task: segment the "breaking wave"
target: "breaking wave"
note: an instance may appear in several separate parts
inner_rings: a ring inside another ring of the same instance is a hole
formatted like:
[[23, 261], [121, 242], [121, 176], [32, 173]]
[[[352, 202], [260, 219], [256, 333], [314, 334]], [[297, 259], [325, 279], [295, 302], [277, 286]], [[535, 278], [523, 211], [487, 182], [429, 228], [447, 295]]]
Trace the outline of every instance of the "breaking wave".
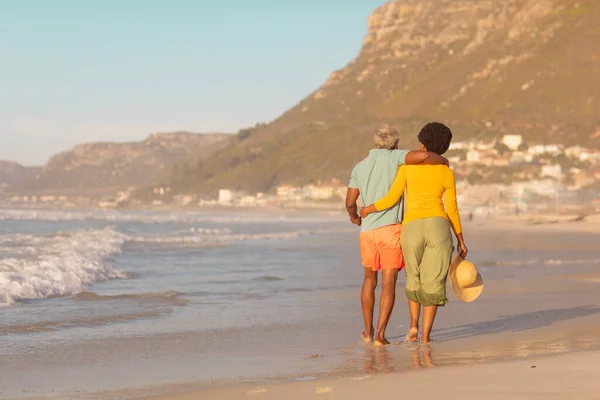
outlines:
[[[188, 231], [174, 232], [158, 236], [128, 235], [118, 232], [113, 226], [101, 229], [91, 230], [79, 230], [48, 235], [12, 234], [0, 234], [0, 247], [3, 256], [0, 260], [0, 305], [11, 305], [19, 301], [73, 295], [76, 300], [114, 300], [114, 298], [97, 295], [87, 291], [93, 283], [114, 279], [128, 279], [128, 274], [113, 268], [112, 257], [120, 253], [126, 243], [136, 244], [210, 248], [224, 246], [237, 242], [250, 241], [287, 240], [306, 235], [351, 232], [356, 229], [323, 229], [260, 233], [235, 234], [228, 229], [213, 229], [193, 228]], [[176, 294], [168, 293], [176, 303]], [[274, 278], [265, 276], [265, 281]]]
[[126, 274], [113, 268], [110, 258], [121, 252], [126, 236], [110, 228], [96, 230], [83, 230], [61, 233], [52, 236], [17, 234], [0, 235], [0, 242], [6, 249], [6, 258], [0, 259], [0, 305], [10, 305], [20, 300], [48, 298], [73, 294], [85, 291], [93, 282], [127, 278]]

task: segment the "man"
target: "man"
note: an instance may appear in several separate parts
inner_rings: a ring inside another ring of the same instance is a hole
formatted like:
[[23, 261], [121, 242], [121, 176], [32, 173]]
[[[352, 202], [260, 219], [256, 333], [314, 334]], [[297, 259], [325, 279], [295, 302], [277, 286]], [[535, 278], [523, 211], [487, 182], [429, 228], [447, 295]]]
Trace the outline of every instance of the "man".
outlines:
[[[361, 299], [365, 328], [361, 336], [365, 342], [374, 341], [375, 346], [383, 346], [390, 343], [384, 336], [395, 301], [395, 289], [398, 273], [403, 266], [403, 259], [400, 244], [401, 225], [400, 220], [401, 202], [386, 211], [372, 214], [362, 221], [358, 213], [357, 201], [360, 196], [363, 205], [371, 204], [386, 195], [390, 189], [399, 167], [403, 164], [448, 164], [447, 160], [438, 154], [420, 150], [416, 151], [398, 150], [399, 134], [395, 129], [381, 128], [374, 135], [375, 148], [370, 151], [369, 156], [357, 164], [352, 172], [346, 198], [346, 207], [352, 223], [361, 226], [360, 243], [362, 263], [364, 267], [364, 280], [361, 295]], [[382, 290], [378, 323], [376, 333], [373, 324], [373, 317], [378, 270], [382, 270]]]

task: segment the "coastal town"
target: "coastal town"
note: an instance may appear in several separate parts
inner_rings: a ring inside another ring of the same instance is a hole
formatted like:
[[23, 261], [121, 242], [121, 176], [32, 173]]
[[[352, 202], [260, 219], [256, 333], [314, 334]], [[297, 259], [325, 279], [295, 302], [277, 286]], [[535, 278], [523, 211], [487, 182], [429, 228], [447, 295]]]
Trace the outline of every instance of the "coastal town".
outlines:
[[[556, 213], [577, 210], [600, 212], [600, 151], [579, 146], [566, 147], [555, 143], [527, 145], [522, 135], [505, 135], [490, 141], [465, 141], [452, 143], [446, 155], [457, 177], [457, 189], [460, 205], [476, 214], [547, 212]], [[215, 196], [208, 196], [197, 193], [176, 193], [167, 183], [142, 190], [133, 187], [119, 191], [111, 196], [98, 199], [93, 196], [71, 196], [64, 194], [23, 195], [13, 194], [0, 197], [1, 204], [5, 207], [46, 207], [69, 208], [94, 207], [107, 208], [178, 207], [212, 207], [245, 208], [270, 207], [340, 209], [347, 189], [345, 180], [336, 178], [305, 185], [280, 184], [270, 192], [250, 193], [229, 188], [221, 188]]]

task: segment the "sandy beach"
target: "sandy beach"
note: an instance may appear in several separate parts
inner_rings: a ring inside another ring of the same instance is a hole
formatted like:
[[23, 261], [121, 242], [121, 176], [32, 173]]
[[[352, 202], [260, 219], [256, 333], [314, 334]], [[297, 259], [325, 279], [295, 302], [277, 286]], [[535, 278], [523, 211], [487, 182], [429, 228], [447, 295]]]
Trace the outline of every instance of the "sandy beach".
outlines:
[[[15, 254], [13, 269], [30, 262], [30, 252], [38, 251], [60, 267], [67, 261], [76, 267], [82, 259], [94, 261], [88, 266], [104, 272], [110, 279], [92, 283], [85, 293], [42, 298], [3, 307], [0, 325], [0, 399], [140, 399], [333, 398], [348, 399], [382, 395], [423, 394], [427, 397], [476, 398], [593, 398], [595, 367], [600, 349], [600, 320], [598, 224], [594, 221], [535, 224], [526, 220], [476, 220], [464, 223], [471, 259], [477, 264], [486, 284], [483, 296], [472, 304], [461, 303], [449, 292], [450, 303], [439, 313], [430, 348], [398, 342], [407, 330], [408, 313], [403, 292], [404, 276], [397, 283], [397, 301], [388, 331], [392, 346], [377, 348], [360, 342], [362, 319], [358, 298], [362, 273], [355, 231], [343, 215], [323, 213], [258, 213], [54, 212], [42, 213], [5, 212], [4, 252]], [[40, 264], [38, 279], [44, 278], [45, 266]], [[28, 234], [13, 234], [24, 228]]]
[[419, 365], [415, 371], [398, 374], [387, 374], [383, 376], [368, 375], [314, 382], [302, 382], [265, 386], [256, 386], [187, 393], [148, 398], [148, 400], [194, 400], [199, 399], [222, 400], [249, 399], [280, 400], [327, 399], [359, 400], [366, 398], [402, 398], [414, 396], [427, 399], [442, 398], [451, 400], [476, 399], [492, 400], [497, 399], [598, 399], [600, 391], [600, 352], [583, 352], [563, 355], [486, 364], [438, 368], [427, 363]]

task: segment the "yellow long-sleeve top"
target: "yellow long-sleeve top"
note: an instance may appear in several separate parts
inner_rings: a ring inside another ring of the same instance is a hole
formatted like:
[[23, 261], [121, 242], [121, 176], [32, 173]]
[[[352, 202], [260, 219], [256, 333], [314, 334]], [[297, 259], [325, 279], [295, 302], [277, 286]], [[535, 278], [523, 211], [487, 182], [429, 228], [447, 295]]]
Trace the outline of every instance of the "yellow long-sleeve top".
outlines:
[[405, 210], [403, 224], [414, 220], [437, 216], [448, 219], [455, 233], [458, 234], [462, 232], [462, 226], [457, 205], [455, 179], [451, 169], [443, 165], [403, 165], [399, 170], [392, 186], [387, 195], [374, 203], [375, 208], [379, 211], [392, 207], [398, 202], [406, 189]]

